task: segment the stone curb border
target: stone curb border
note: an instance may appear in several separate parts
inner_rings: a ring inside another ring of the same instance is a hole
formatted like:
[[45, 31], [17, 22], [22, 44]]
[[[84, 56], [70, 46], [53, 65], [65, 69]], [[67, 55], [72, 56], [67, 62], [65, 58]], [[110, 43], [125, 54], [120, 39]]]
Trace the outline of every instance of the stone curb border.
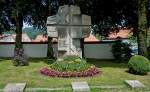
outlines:
[[[73, 88], [71, 86], [69, 87], [55, 88], [25, 88], [25, 92], [30, 92], [43, 91], [57, 91], [61, 90], [66, 91], [64, 90], [69, 90], [73, 91], [74, 90], [70, 88]], [[90, 89], [92, 88], [105, 89], [123, 89], [129, 87], [127, 88], [131, 88], [127, 85], [99, 85], [95, 86], [89, 85]], [[150, 88], [146, 87], [143, 89], [147, 91], [145, 92], [150, 92]], [[4, 90], [5, 89], [0, 89], [0, 92], [3, 92]], [[126, 84], [126, 83], [125, 82], [125, 84]], [[136, 91], [136, 88], [135, 89]]]

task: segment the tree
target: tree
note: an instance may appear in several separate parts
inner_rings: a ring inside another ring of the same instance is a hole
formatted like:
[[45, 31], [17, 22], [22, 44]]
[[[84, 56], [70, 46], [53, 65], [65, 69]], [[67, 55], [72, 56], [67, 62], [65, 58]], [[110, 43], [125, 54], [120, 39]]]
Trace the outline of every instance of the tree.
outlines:
[[147, 8], [148, 4], [148, 0], [85, 0], [77, 0], [78, 4], [79, 5], [80, 5], [82, 10], [84, 13], [88, 13], [92, 17], [92, 21], [93, 25], [97, 25], [99, 29], [98, 32], [96, 30], [95, 32], [99, 34], [104, 35], [109, 33], [109, 30], [112, 31], [114, 30], [110, 30], [112, 26], [114, 28], [118, 22], [122, 17], [123, 16], [125, 17], [128, 23], [127, 23], [126, 27], [132, 27], [135, 29], [134, 36], [137, 36], [138, 40], [138, 49], [139, 54], [147, 57], [147, 34], [149, 38], [149, 34], [150, 32], [146, 29], [148, 29], [147, 20], [150, 16], [150, 13], [148, 16], [147, 13], [148, 13]]
[[[49, 11], [48, 9], [49, 13], [48, 11], [48, 16], [51, 16], [56, 14], [59, 6], [59, 4], [58, 0], [48, 0], [49, 2], [48, 1], [49, 5]], [[47, 54], [47, 58], [50, 58], [55, 59], [54, 54], [53, 48], [53, 44], [52, 40], [54, 40], [52, 38], [48, 36], [48, 45]]]
[[138, 0], [138, 36], [137, 34], [138, 40], [138, 46], [139, 54], [144, 56], [147, 57], [148, 56], [147, 49], [147, 28], [148, 30], [147, 21], [147, 16], [146, 18], [147, 14], [147, 10], [148, 0]]
[[23, 49], [22, 48], [22, 41], [21, 43], [22, 37], [22, 32], [23, 22], [25, 22], [29, 24], [30, 25], [34, 25], [34, 27], [38, 27], [38, 28], [43, 30], [46, 31], [46, 21], [48, 16], [49, 10], [48, 12], [49, 8], [49, 0], [2, 0], [4, 1], [0, 1], [0, 19], [1, 19], [0, 23], [1, 25], [1, 29], [4, 25], [4, 28], [8, 30], [13, 29], [15, 30], [16, 34], [16, 39], [15, 48]]

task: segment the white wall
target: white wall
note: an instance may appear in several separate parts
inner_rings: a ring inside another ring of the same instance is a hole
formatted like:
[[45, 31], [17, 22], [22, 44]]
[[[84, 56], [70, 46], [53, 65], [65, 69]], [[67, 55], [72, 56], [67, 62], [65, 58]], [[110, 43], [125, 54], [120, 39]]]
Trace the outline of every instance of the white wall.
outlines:
[[[28, 57], [46, 57], [47, 53], [47, 44], [23, 44], [24, 49], [26, 54], [27, 54]], [[0, 57], [13, 57], [14, 55], [14, 51], [15, 45], [13, 44], [0, 44]]]
[[25, 53], [26, 53], [28, 57], [46, 57], [47, 55], [47, 44], [24, 44], [23, 47], [25, 51]]
[[113, 55], [111, 51], [111, 43], [103, 43], [101, 44], [85, 44], [84, 47], [84, 52], [85, 58], [89, 58], [100, 59], [114, 59]]
[[0, 44], [0, 57], [12, 57], [14, 53], [14, 49], [15, 45], [11, 44]]
[[[85, 58], [103, 59], [112, 59], [114, 58], [111, 51], [111, 43], [96, 43], [98, 44], [94, 43], [96, 44], [84, 44], [84, 50]], [[23, 44], [24, 49], [26, 54], [27, 54], [28, 57], [36, 57], [43, 58], [47, 56], [47, 44]], [[0, 44], [0, 57], [12, 57], [14, 53], [13, 53], [15, 45], [13, 44]], [[57, 44], [54, 44], [54, 48], [55, 54], [56, 56], [57, 50]]]

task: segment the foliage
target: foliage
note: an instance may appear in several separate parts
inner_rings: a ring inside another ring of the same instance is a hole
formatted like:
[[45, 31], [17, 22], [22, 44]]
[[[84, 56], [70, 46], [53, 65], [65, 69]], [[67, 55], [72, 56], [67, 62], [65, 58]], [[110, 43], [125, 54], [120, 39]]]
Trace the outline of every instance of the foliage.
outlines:
[[87, 64], [86, 61], [86, 60], [79, 58], [81, 57], [75, 56], [67, 56], [62, 59], [59, 59], [50, 66], [52, 69], [60, 71], [79, 71], [88, 69], [91, 65]]
[[[73, 59], [73, 61], [77, 59], [84, 60], [82, 59], [78, 56], [72, 55], [67, 56], [63, 57], [63, 60], [66, 61], [72, 61]], [[59, 61], [59, 60], [58, 59], [58, 61]]]
[[[125, 27], [129, 28], [131, 27], [135, 27], [137, 23], [137, 13], [136, 15], [137, 7], [137, 1], [135, 0], [76, 0], [76, 4], [80, 6], [81, 8], [81, 12], [85, 14], [91, 15], [92, 19], [92, 23], [94, 27], [91, 27], [94, 29], [94, 33], [104, 35], [102, 36], [106, 36], [109, 32], [117, 30], [120, 28]], [[95, 27], [96, 25], [96, 29]]]
[[24, 49], [16, 48], [14, 52], [13, 63], [16, 67], [17, 66], [22, 65], [20, 66], [28, 65], [28, 63], [27, 59], [28, 59], [26, 54], [24, 53]]
[[[96, 0], [14, 0], [5, 0], [4, 2], [0, 2], [1, 6], [0, 8], [7, 13], [6, 8], [6, 6], [8, 11], [12, 10], [14, 12], [11, 14], [15, 15], [16, 11], [22, 14], [23, 16], [24, 21], [30, 24], [34, 24], [39, 25], [45, 24], [46, 23], [42, 21], [45, 20], [46, 20], [47, 16], [50, 15], [56, 14], [57, 11], [59, 6], [66, 5], [70, 5], [74, 4], [80, 6], [81, 10], [82, 13], [85, 14], [89, 15], [92, 17], [92, 21], [93, 25], [97, 25], [98, 26], [98, 30], [94, 32], [102, 33], [106, 33], [103, 31], [107, 31], [109, 30], [104, 30], [102, 29], [107, 29], [112, 27], [116, 27], [116, 24], [121, 25], [121, 20], [125, 19], [127, 21], [124, 26], [128, 25], [129, 26], [134, 25], [136, 21], [136, 14], [135, 12], [137, 8], [136, 0]], [[3, 8], [4, 6], [5, 8], [5, 9]], [[99, 32], [102, 31], [104, 32]]]
[[[51, 13], [50, 10], [52, 6], [51, 2], [52, 4], [51, 0], [2, 0], [4, 1], [0, 2], [0, 22], [2, 26], [8, 30], [12, 29], [16, 30], [17, 24], [17, 20], [21, 21], [20, 22], [20, 25], [18, 26], [22, 27], [23, 26], [23, 22], [27, 23], [29, 25], [34, 25], [34, 27], [37, 26], [38, 28], [42, 28], [46, 26], [46, 21], [48, 16], [52, 14]], [[42, 30], [45, 31], [47, 30]], [[2, 29], [1, 31], [3, 31]]]
[[131, 56], [132, 50], [130, 49], [130, 45], [128, 43], [124, 43], [120, 41], [122, 40], [117, 40], [112, 46], [112, 50], [113, 56], [114, 56], [116, 60], [118, 60], [119, 63], [122, 59], [127, 59], [128, 60]]
[[88, 64], [86, 61], [86, 60], [79, 58], [81, 57], [75, 56], [67, 56], [62, 59], [58, 59], [57, 61], [50, 65], [50, 68], [42, 68], [40, 72], [45, 75], [51, 76], [54, 77], [82, 77], [93, 76], [99, 73], [99, 70], [93, 65]]
[[150, 19], [149, 17], [150, 13], [149, 2], [148, 0], [77, 0], [78, 2], [80, 1], [82, 2], [78, 4], [81, 8], [82, 13], [88, 14], [91, 15], [93, 28], [95, 34], [101, 34], [101, 35], [106, 37], [111, 32], [118, 32], [118, 29], [125, 27], [130, 28], [128, 29], [133, 28], [134, 36], [138, 36], [138, 40], [139, 54], [140, 54], [147, 57], [146, 37], [147, 31], [146, 32], [148, 21], [147, 23], [147, 19]]
[[30, 39], [34, 39], [39, 35], [41, 35], [39, 34], [45, 35], [45, 34], [44, 30], [39, 29], [31, 27], [27, 28], [24, 28], [22, 31], [28, 35]]
[[[8, 31], [12, 29], [16, 32], [17, 36], [16, 34], [16, 39], [15, 48], [21, 48], [23, 47], [21, 41], [22, 36], [22, 32], [23, 22], [27, 23], [29, 25], [34, 25], [34, 27], [38, 27], [40, 29], [45, 29], [42, 31], [47, 31], [45, 30], [47, 17], [49, 13], [49, 0], [3, 0], [3, 2], [0, 2], [1, 5], [2, 3], [2, 6], [0, 8], [0, 22], [3, 28], [7, 30]], [[0, 31], [4, 31], [2, 30], [0, 30]]]
[[149, 65], [150, 63], [148, 59], [143, 56], [137, 55], [136, 55], [132, 57], [131, 58], [128, 63], [129, 72], [136, 74], [138, 74], [143, 75], [148, 73], [149, 69]]

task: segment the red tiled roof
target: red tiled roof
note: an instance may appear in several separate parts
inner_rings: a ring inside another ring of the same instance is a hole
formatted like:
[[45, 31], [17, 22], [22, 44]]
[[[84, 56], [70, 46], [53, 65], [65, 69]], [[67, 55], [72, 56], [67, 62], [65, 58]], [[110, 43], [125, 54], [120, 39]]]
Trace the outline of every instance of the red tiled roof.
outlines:
[[122, 30], [118, 30], [120, 31], [116, 33], [114, 32], [110, 33], [107, 38], [107, 39], [111, 39], [122, 38], [128, 38], [129, 34], [133, 33], [132, 32], [132, 30], [128, 29], [120, 29]]
[[99, 40], [93, 35], [91, 33], [89, 37], [84, 39], [84, 42], [92, 42], [101, 41]]
[[43, 35], [39, 35], [33, 40], [31, 41], [34, 42], [46, 42], [48, 38], [48, 37]]
[[[28, 36], [27, 34], [23, 33], [22, 36], [23, 39], [21, 40], [24, 42], [31, 42], [29, 41], [36, 42], [45, 42], [49, 39], [48, 38], [47, 36], [39, 35], [34, 39], [31, 40]], [[93, 35], [91, 33], [89, 37], [84, 39], [84, 42], [93, 42], [100, 41]], [[14, 38], [15, 40], [16, 35], [14, 34], [12, 35], [8, 35]], [[0, 35], [1, 40], [2, 39], [6, 37], [6, 36], [4, 36]], [[57, 42], [57, 39], [55, 38], [53, 38], [53, 42]], [[9, 36], [7, 36], [7, 37], [8, 37]]]

